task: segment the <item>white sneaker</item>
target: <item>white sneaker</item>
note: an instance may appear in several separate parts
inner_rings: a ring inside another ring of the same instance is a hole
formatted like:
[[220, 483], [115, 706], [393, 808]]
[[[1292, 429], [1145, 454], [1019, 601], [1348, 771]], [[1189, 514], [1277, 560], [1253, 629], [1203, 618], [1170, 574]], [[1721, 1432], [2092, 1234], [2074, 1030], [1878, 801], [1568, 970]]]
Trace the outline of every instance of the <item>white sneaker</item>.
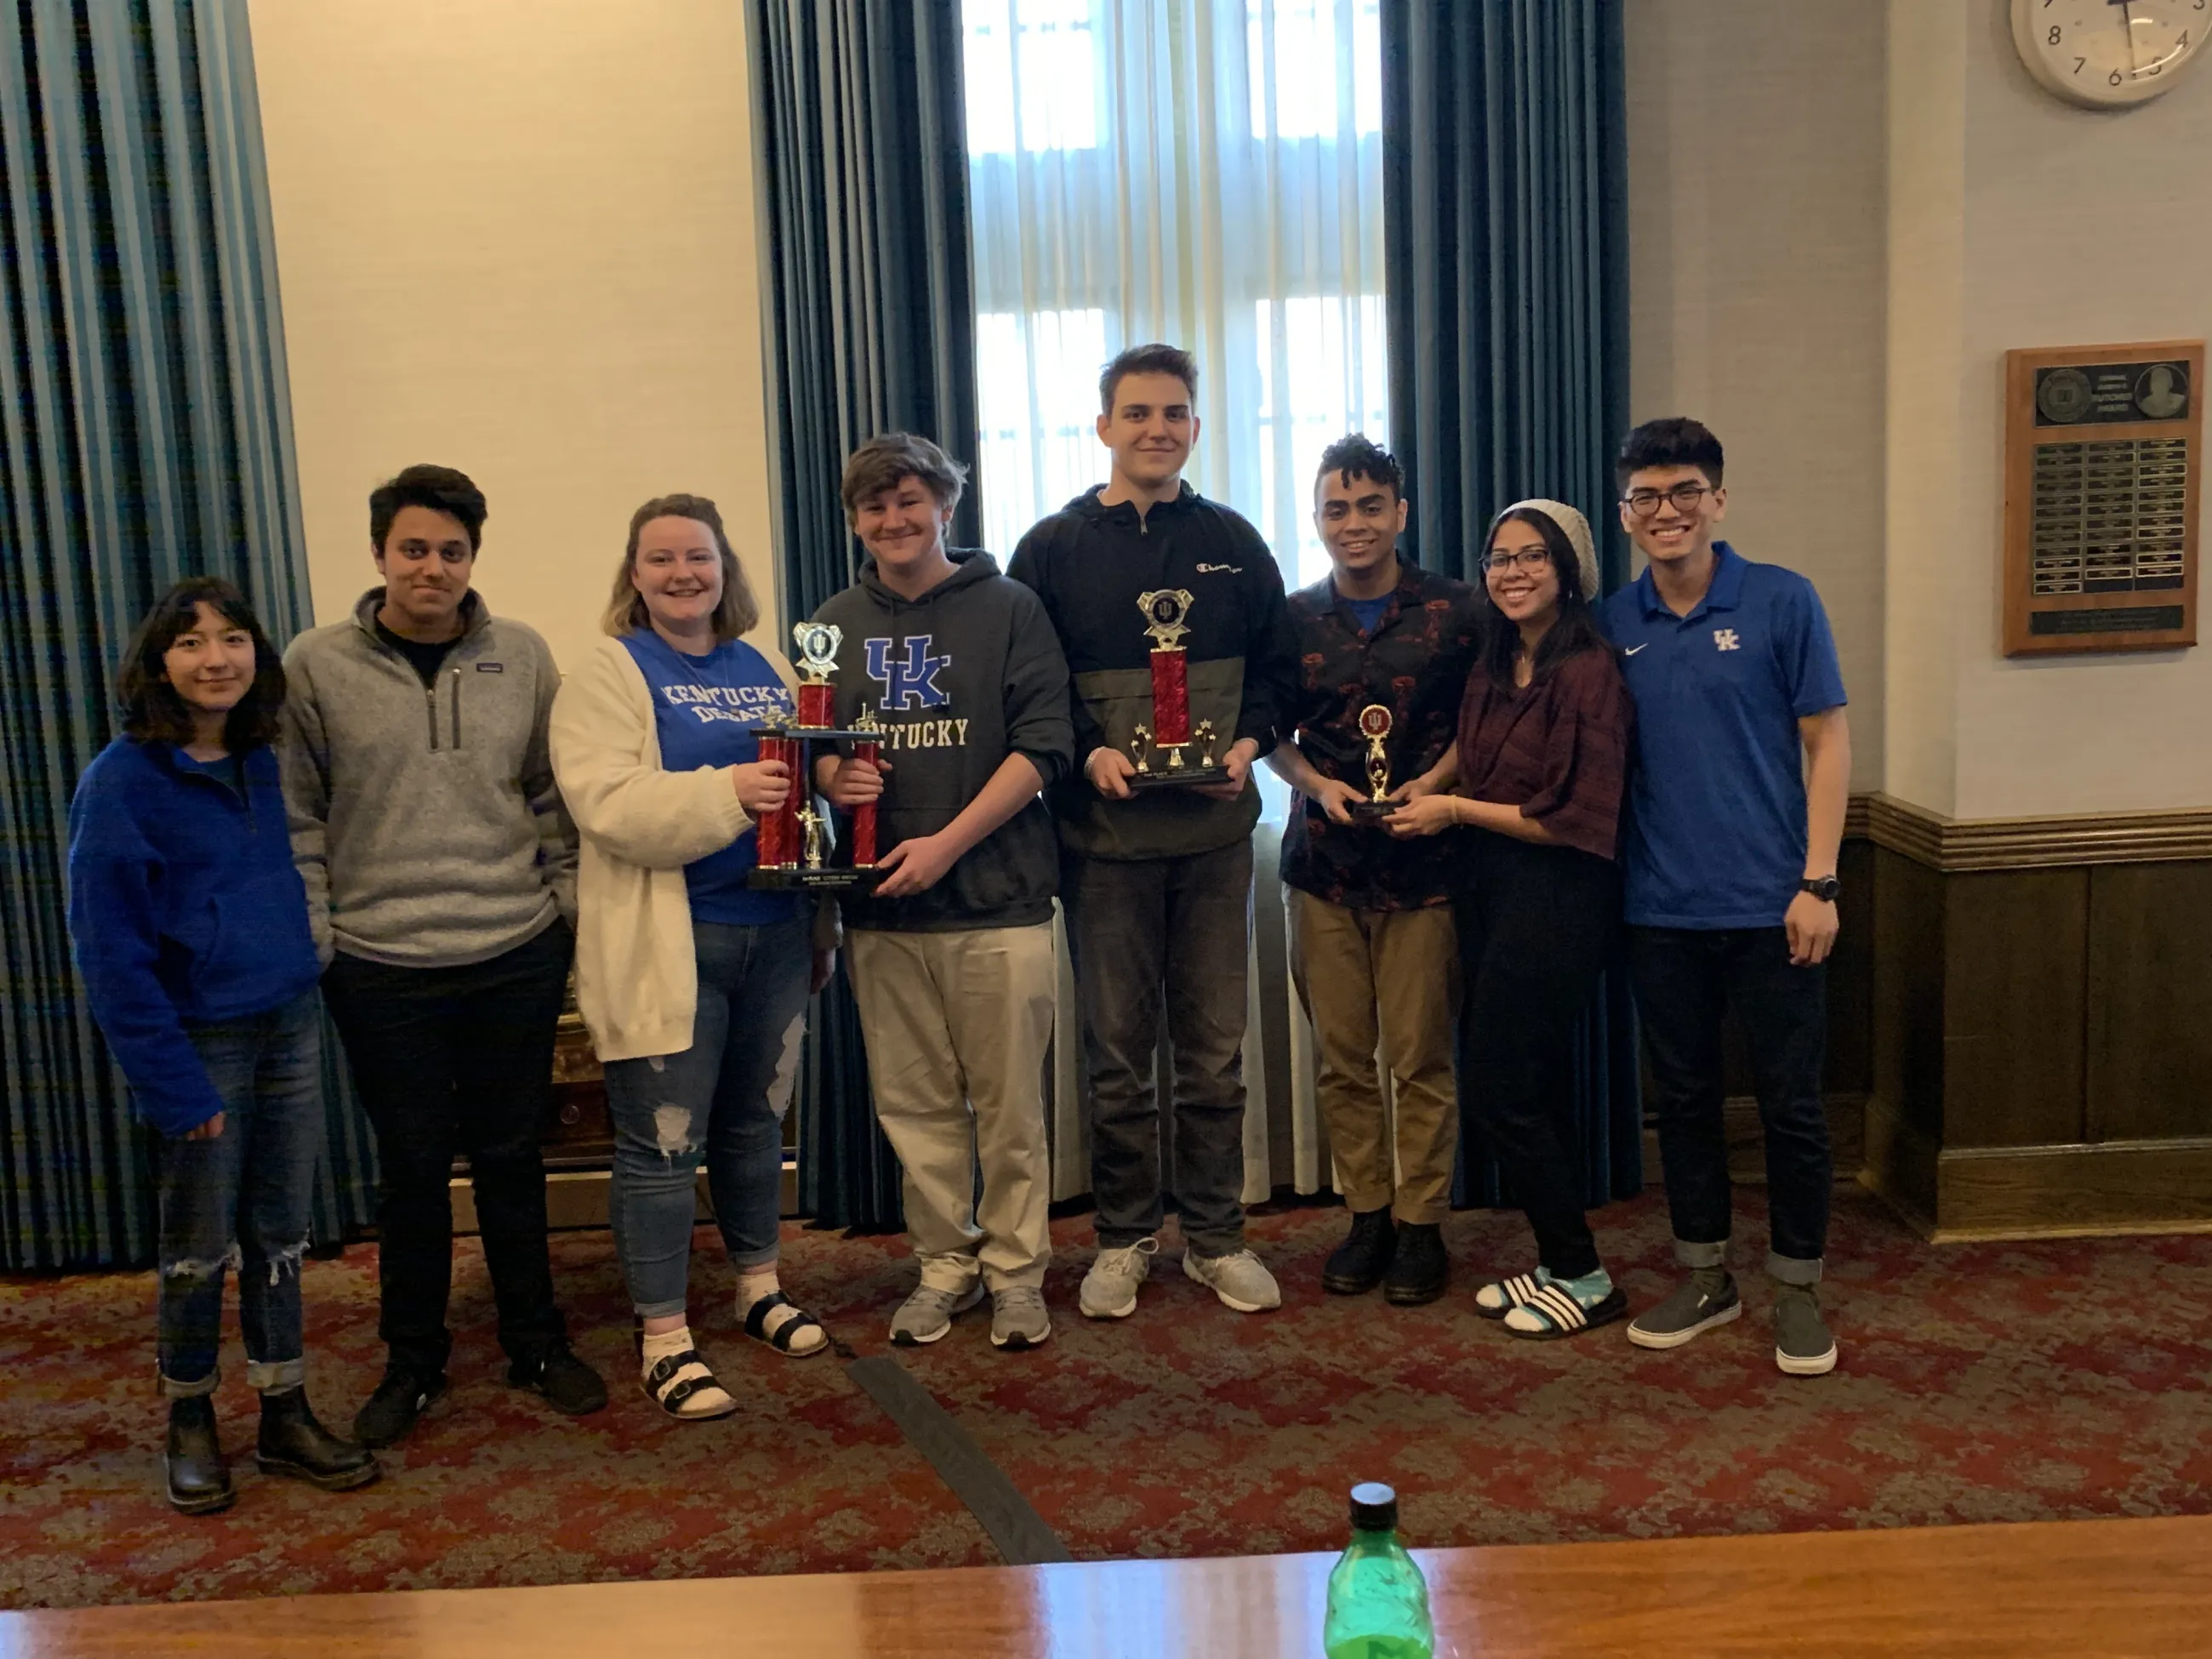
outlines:
[[1251, 1313], [1279, 1308], [1281, 1299], [1279, 1285], [1269, 1271], [1249, 1249], [1241, 1249], [1219, 1257], [1201, 1256], [1195, 1249], [1187, 1249], [1183, 1260], [1186, 1276], [1211, 1288], [1224, 1304], [1238, 1312]]
[[1135, 1310], [1138, 1286], [1149, 1276], [1150, 1258], [1159, 1250], [1158, 1237], [1146, 1237], [1128, 1247], [1101, 1249], [1081, 1284], [1079, 1307], [1084, 1316], [1092, 1319], [1124, 1318]]

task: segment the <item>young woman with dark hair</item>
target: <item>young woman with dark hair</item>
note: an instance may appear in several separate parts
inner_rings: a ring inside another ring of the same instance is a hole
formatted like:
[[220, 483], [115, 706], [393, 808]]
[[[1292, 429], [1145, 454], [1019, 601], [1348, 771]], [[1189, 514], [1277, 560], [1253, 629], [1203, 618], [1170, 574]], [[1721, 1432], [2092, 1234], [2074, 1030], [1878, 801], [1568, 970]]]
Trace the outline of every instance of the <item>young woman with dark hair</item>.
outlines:
[[371, 1453], [325, 1432], [305, 1398], [300, 1273], [308, 1235], [316, 1154], [323, 1130], [317, 961], [270, 743], [286, 687], [282, 664], [239, 590], [216, 577], [179, 582], [155, 606], [130, 641], [119, 680], [124, 732], [86, 769], [72, 803], [69, 856], [70, 932], [88, 1003], [157, 1142], [159, 1377], [171, 1408], [164, 1466], [170, 1503], [186, 1514], [222, 1510], [234, 1498], [213, 1416], [225, 1269], [237, 1266], [249, 1383], [261, 1395], [258, 1467], [332, 1491], [368, 1484], [380, 1473]]
[[1632, 715], [1616, 659], [1592, 620], [1589, 599], [1598, 585], [1593, 539], [1583, 515], [1558, 502], [1530, 500], [1504, 510], [1490, 526], [1484, 563], [1491, 625], [1462, 699], [1457, 746], [1424, 781], [1438, 793], [1420, 793], [1387, 821], [1395, 835], [1430, 835], [1451, 823], [1473, 826], [1468, 878], [1453, 901], [1463, 972], [1460, 1060], [1463, 1102], [1527, 1212], [1539, 1249], [1535, 1271], [1483, 1285], [1476, 1308], [1520, 1337], [1560, 1338], [1624, 1316], [1627, 1302], [1600, 1264], [1582, 1201], [1571, 1104], [1570, 1043], [1573, 1020], [1590, 998], [1620, 929], [1618, 828]]

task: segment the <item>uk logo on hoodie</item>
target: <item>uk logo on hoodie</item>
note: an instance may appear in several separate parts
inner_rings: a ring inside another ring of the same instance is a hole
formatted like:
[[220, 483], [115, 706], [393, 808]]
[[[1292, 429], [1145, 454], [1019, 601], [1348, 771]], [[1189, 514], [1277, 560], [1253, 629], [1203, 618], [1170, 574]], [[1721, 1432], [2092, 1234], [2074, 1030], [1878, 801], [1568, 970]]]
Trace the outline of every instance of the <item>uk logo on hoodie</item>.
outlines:
[[950, 653], [932, 656], [929, 652], [933, 636], [923, 635], [906, 637], [902, 659], [891, 659], [892, 639], [872, 636], [864, 641], [865, 662], [867, 675], [884, 687], [879, 706], [884, 713], [915, 711], [947, 706], [951, 697], [939, 684], [939, 676], [952, 664]]

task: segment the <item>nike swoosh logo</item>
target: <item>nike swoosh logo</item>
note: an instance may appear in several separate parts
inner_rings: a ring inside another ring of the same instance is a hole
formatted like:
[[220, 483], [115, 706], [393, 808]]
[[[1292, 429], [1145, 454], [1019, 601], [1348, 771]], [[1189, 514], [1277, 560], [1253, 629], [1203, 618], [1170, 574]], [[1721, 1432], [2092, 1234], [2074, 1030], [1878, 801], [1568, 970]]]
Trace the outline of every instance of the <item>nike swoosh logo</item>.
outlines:
[[1640, 645], [1637, 647], [1626, 649], [1623, 653], [1624, 656], [1633, 656], [1644, 649], [1647, 648], [1648, 641], [1646, 645]]

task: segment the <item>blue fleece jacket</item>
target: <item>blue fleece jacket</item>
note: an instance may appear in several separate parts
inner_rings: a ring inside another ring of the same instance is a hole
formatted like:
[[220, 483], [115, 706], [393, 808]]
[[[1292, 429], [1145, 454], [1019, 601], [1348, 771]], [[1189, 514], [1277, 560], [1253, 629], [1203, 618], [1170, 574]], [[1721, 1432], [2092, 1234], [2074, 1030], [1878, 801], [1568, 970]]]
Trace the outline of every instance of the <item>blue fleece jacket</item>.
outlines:
[[282, 1007], [316, 985], [319, 974], [302, 880], [294, 863], [276, 757], [262, 747], [243, 757], [244, 793], [230, 762], [203, 769], [168, 744], [118, 738], [97, 757], [81, 778], [70, 810], [69, 921], [75, 953], [92, 1012], [134, 1092], [139, 1113], [165, 1136], [178, 1136], [222, 1111], [224, 1106], [186, 1034], [185, 1024], [240, 1020]]

